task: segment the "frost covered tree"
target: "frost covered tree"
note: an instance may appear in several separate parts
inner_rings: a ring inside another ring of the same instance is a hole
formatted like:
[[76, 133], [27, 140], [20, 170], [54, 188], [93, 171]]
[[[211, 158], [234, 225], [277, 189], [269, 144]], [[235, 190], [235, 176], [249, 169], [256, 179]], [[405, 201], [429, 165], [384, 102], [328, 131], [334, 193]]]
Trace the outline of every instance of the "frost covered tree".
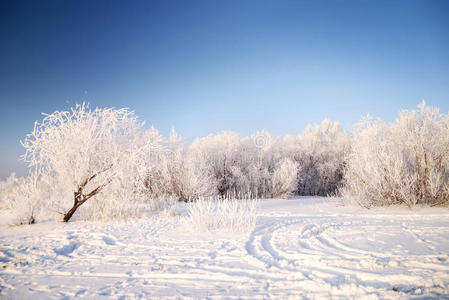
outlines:
[[[201, 157], [205, 162], [206, 172], [211, 175], [217, 186], [218, 194], [223, 197], [262, 197], [287, 196], [295, 191], [293, 182], [297, 179], [297, 171], [296, 164], [291, 161], [285, 160], [284, 152], [282, 148], [282, 141], [272, 136], [267, 131], [261, 131], [250, 137], [242, 137], [238, 134], [233, 132], [225, 132], [195, 140], [190, 148], [194, 156]], [[285, 185], [280, 182], [280, 179], [286, 179]]]
[[271, 193], [273, 197], [285, 198], [295, 192], [297, 187], [297, 175], [298, 169], [296, 165], [290, 158], [285, 158], [279, 162], [274, 170], [272, 177], [272, 187]]
[[250, 173], [250, 181], [252, 185], [254, 194], [258, 197], [286, 197], [292, 194], [296, 193], [298, 171], [297, 164], [292, 160], [291, 153], [286, 150], [284, 141], [278, 138], [273, 136], [266, 131], [261, 131], [254, 134], [250, 140], [255, 147], [252, 155], [254, 158], [251, 164], [253, 167]]
[[203, 159], [207, 167], [206, 173], [213, 178], [216, 183], [219, 196], [237, 196], [242, 190], [239, 186], [243, 180], [241, 170], [243, 166], [243, 160], [240, 154], [243, 154], [240, 136], [238, 133], [229, 131], [201, 138], [195, 140], [190, 147], [193, 156], [199, 158]]
[[284, 137], [284, 148], [297, 164], [299, 169], [298, 182], [298, 194], [303, 195], [326, 195], [335, 193], [341, 182], [346, 158], [351, 145], [351, 138], [349, 134], [343, 130], [339, 123], [334, 123], [328, 120], [323, 120], [320, 125], [312, 126], [309, 125], [298, 137], [290, 136]]
[[53, 193], [62, 192], [52, 198], [57, 198], [56, 205], [63, 210], [63, 221], [69, 221], [77, 209], [93, 197], [100, 193], [107, 194], [118, 190], [113, 187], [124, 186], [131, 186], [135, 184], [134, 180], [139, 177], [134, 160], [140, 157], [145, 158], [149, 152], [159, 147], [159, 140], [150, 135], [151, 140], [143, 141], [143, 123], [139, 122], [133, 112], [127, 109], [99, 108], [91, 110], [87, 104], [83, 103], [68, 111], [57, 111], [51, 114], [46, 114], [42, 122], [36, 122], [33, 130], [22, 143], [26, 150], [24, 158], [32, 169], [39, 169], [44, 177], [53, 188]]
[[358, 133], [355, 139], [348, 162], [348, 167], [345, 174], [345, 186], [342, 191], [344, 195], [353, 197], [365, 206], [404, 204], [410, 206], [418, 204], [435, 205], [446, 205], [449, 201], [449, 115], [440, 113], [438, 109], [426, 106], [424, 102], [415, 110], [403, 110], [396, 121], [390, 124], [380, 120], [364, 119], [358, 124]]
[[189, 151], [176, 131], [173, 128], [170, 133], [168, 150], [164, 156], [162, 172], [162, 177], [165, 184], [165, 193], [175, 197], [179, 200], [187, 202], [198, 198], [211, 196], [216, 194], [216, 184], [213, 177], [207, 170], [204, 159], [200, 153], [193, 154], [191, 151]]

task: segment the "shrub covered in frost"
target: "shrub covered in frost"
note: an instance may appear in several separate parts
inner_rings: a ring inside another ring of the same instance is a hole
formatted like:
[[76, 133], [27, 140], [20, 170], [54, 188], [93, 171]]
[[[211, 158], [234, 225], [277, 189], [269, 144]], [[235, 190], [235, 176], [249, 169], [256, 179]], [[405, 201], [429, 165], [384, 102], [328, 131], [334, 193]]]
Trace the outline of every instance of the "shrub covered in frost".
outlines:
[[251, 199], [243, 199], [227, 198], [223, 199], [219, 198], [210, 198], [208, 199], [202, 198], [197, 201], [188, 204], [188, 222], [195, 231], [207, 231], [220, 230], [230, 232], [250, 232], [255, 225], [257, 216], [257, 200]]
[[345, 176], [345, 186], [342, 191], [344, 195], [350, 196], [358, 200], [364, 206], [403, 204], [410, 206], [417, 204], [438, 205], [446, 205], [449, 201], [449, 115], [440, 113], [438, 109], [426, 106], [424, 102], [415, 110], [405, 110], [401, 112], [399, 118], [393, 123], [387, 123], [380, 120], [365, 119], [358, 125], [358, 133], [353, 144]]
[[14, 218], [13, 223], [17, 225], [26, 224], [31, 224], [35, 223], [37, 214], [40, 207], [41, 202], [48, 197], [48, 187], [40, 179], [37, 172], [32, 172], [26, 178], [21, 177], [19, 178], [12, 174], [5, 182], [1, 182], [2, 190], [2, 207], [13, 211]]

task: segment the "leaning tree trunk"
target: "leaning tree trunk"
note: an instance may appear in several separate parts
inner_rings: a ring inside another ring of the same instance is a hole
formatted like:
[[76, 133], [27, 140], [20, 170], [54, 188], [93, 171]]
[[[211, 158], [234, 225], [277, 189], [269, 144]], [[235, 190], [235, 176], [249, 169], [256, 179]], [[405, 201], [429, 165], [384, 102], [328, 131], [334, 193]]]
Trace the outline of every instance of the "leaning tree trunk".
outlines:
[[97, 194], [101, 189], [101, 186], [96, 188], [88, 194], [86, 195], [85, 196], [82, 192], [82, 188], [81, 188], [76, 192], [74, 192], [74, 204], [72, 208], [66, 213], [64, 215], [63, 220], [64, 222], [68, 222], [73, 215], [80, 206], [93, 196]]
[[68, 222], [79, 207], [83, 204], [89, 199], [100, 192], [103, 187], [108, 183], [101, 185], [97, 187], [93, 190], [87, 194], [83, 193], [84, 189], [89, 182], [96, 177], [97, 173], [81, 183], [77, 191], [74, 192], [74, 204], [70, 210], [64, 214], [63, 220], [64, 222]]

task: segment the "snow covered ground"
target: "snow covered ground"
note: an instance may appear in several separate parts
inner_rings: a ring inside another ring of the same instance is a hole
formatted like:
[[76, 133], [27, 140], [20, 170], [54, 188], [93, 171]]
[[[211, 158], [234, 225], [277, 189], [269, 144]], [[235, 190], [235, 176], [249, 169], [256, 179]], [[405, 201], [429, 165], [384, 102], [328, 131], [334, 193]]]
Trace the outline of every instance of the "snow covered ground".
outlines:
[[302, 198], [287, 200], [264, 200], [259, 203], [257, 225], [247, 233], [195, 232], [191, 230], [180, 206], [177, 215], [122, 222], [99, 223], [94, 222], [48, 223], [17, 227], [0, 227], [0, 299], [98, 298], [119, 299], [148, 298], [238, 298], [249, 299], [290, 298], [395, 298], [449, 298], [449, 210], [441, 208], [417, 208], [410, 210], [403, 207], [367, 210], [354, 206], [340, 206], [340, 199]]

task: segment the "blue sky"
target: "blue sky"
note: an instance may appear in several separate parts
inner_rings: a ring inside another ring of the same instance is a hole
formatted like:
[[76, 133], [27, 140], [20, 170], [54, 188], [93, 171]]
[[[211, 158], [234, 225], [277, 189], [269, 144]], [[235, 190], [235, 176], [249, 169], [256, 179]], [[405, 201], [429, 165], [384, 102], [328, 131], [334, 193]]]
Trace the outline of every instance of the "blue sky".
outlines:
[[318, 123], [325, 118], [341, 122], [347, 130], [367, 113], [392, 122], [402, 108], [413, 108], [423, 99], [445, 112], [449, 111], [449, 1], [227, 1], [54, 1], [1, 1], [0, 6], [0, 100], [2, 104], [0, 158], [0, 178], [5, 178], [12, 170], [24, 175], [24, 167], [17, 159], [23, 151], [19, 141], [32, 129], [34, 121], [41, 119], [41, 113], [64, 109], [83, 101], [89, 101], [91, 106], [130, 107], [148, 124], [152, 124], [165, 135], [173, 125], [189, 142], [196, 137], [231, 129], [246, 135], [264, 128], [276, 135], [297, 134], [309, 123]]

